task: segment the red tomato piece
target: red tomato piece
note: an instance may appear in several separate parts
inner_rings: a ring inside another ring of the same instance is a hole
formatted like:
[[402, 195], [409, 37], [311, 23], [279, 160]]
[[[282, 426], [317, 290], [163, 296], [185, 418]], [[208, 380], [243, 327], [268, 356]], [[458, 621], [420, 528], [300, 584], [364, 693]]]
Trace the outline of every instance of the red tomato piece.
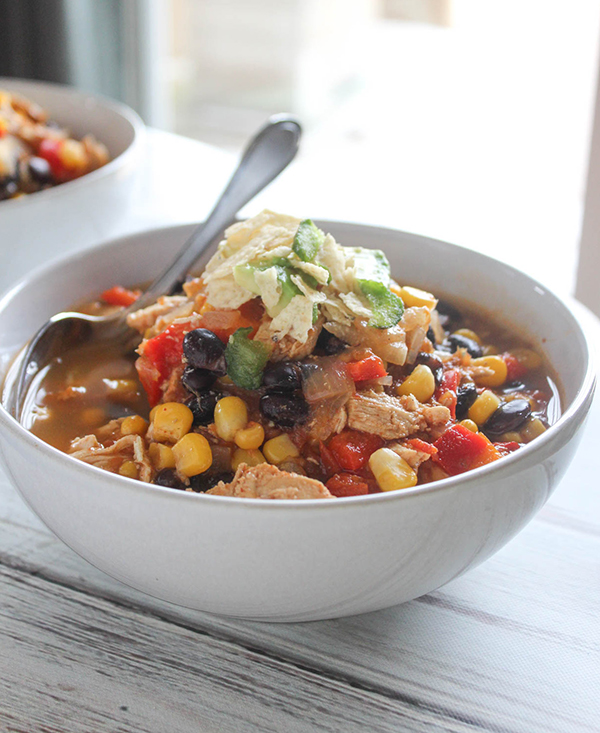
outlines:
[[497, 442], [493, 444], [497, 450], [502, 456], [507, 455], [517, 450], [521, 447], [519, 443], [515, 441], [511, 441], [507, 442]]
[[133, 303], [139, 298], [141, 291], [139, 290], [130, 290], [118, 285], [116, 285], [111, 288], [104, 291], [101, 295], [101, 300], [110, 305], [127, 307]]
[[512, 354], [508, 352], [502, 354], [502, 360], [504, 360], [507, 367], [507, 381], [513, 381], [518, 380], [524, 376], [527, 372], [527, 368]]
[[454, 425], [445, 431], [442, 435], [434, 444], [438, 452], [431, 458], [436, 462], [450, 475], [456, 475], [476, 468], [498, 459], [501, 456], [499, 452], [486, 436], [481, 433], [474, 433], [460, 425]]
[[66, 181], [70, 176], [69, 172], [62, 162], [60, 155], [61, 140], [51, 139], [47, 138], [42, 140], [38, 149], [38, 156], [44, 158], [50, 166], [51, 171], [54, 178], [59, 181]]
[[461, 374], [458, 370], [454, 369], [444, 371], [437, 393], [440, 395], [447, 391], [451, 391], [456, 393], [460, 382]]
[[157, 403], [161, 395], [161, 387], [164, 381], [168, 379], [174, 369], [181, 364], [183, 353], [183, 340], [186, 334], [191, 328], [191, 323], [173, 324], [160, 334], [142, 343], [140, 348], [141, 358], [136, 361], [136, 368], [143, 386], [147, 394], [151, 407]]
[[332, 451], [331, 452], [322, 440], [320, 443], [320, 453], [321, 463], [326, 474], [330, 476], [340, 471], [340, 467]]
[[346, 363], [346, 369], [354, 381], [357, 382], [375, 379], [386, 376], [387, 374], [384, 364], [381, 358], [374, 354], [372, 354], [359, 361]]
[[418, 438], [414, 438], [406, 440], [406, 444], [411, 448], [418, 451], [429, 454], [431, 456], [435, 455], [438, 451], [436, 447], [432, 444]]
[[329, 491], [335, 496], [339, 498], [360, 495], [364, 495], [369, 493], [369, 487], [367, 482], [360, 477], [353, 474], [345, 473], [338, 473], [327, 481], [326, 485]]
[[161, 386], [162, 380], [160, 373], [154, 364], [147, 357], [141, 356], [136, 360], [135, 365], [141, 384], [147, 395], [150, 406], [153, 407], [160, 401], [162, 394]]
[[333, 454], [337, 462], [342, 469], [353, 471], [358, 471], [366, 465], [371, 454], [382, 446], [383, 440], [378, 436], [353, 430], [346, 430], [330, 439], [328, 447]]

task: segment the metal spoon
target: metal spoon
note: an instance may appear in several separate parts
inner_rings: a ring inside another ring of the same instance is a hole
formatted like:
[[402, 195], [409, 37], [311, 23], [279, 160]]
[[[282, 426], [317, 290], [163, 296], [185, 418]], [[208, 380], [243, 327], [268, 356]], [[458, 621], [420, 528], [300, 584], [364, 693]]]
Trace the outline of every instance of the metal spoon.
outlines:
[[196, 260], [233, 220], [238, 211], [287, 167], [297, 153], [301, 131], [299, 123], [287, 115], [274, 115], [249, 143], [236, 170], [206, 221], [196, 229], [172, 263], [149, 287], [133, 305], [108, 316], [94, 316], [71, 312], [61, 312], [54, 316], [38, 331], [22, 354], [13, 365], [7, 379], [5, 395], [6, 408], [17, 420], [21, 420], [28, 391], [36, 375], [54, 358], [87, 341], [109, 340], [113, 346], [120, 345], [123, 354], [130, 352], [141, 339], [127, 324], [126, 319], [129, 313], [152, 304], [158, 296], [167, 293], [183, 279]]

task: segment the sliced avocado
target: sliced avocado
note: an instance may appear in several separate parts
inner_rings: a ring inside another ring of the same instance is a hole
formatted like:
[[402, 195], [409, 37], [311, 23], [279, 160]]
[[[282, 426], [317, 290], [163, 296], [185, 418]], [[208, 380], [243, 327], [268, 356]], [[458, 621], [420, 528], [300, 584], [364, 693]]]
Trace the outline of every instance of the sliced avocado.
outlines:
[[236, 283], [242, 287], [257, 295], [261, 294], [260, 290], [257, 285], [255, 278], [256, 267], [250, 264], [236, 265], [233, 270], [233, 276]]

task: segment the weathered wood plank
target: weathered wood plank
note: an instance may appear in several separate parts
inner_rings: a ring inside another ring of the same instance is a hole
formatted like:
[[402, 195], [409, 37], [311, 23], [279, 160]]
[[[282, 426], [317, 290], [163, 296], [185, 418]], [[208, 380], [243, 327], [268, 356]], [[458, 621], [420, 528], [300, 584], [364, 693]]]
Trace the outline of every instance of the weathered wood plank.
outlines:
[[362, 731], [366, 730], [468, 733], [479, 728], [414, 706], [410, 701], [382, 696], [289, 664], [266, 655], [119, 605], [0, 565], [0, 730], [8, 732], [111, 733], [213, 732], [217, 731], [254, 732]]

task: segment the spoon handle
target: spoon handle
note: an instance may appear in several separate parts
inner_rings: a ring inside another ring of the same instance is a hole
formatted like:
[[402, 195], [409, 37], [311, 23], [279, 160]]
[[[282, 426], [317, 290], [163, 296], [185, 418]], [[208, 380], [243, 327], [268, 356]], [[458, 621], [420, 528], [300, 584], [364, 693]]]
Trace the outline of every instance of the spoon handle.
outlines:
[[187, 273], [194, 263], [215, 238], [231, 223], [239, 210], [282, 172], [295, 156], [297, 152], [302, 128], [295, 119], [286, 115], [276, 115], [271, 117], [265, 125], [249, 143], [235, 172], [205, 222], [196, 229], [184, 246], [180, 254], [164, 273], [160, 275], [128, 310], [137, 310], [155, 302], [158, 296], [169, 292]]

